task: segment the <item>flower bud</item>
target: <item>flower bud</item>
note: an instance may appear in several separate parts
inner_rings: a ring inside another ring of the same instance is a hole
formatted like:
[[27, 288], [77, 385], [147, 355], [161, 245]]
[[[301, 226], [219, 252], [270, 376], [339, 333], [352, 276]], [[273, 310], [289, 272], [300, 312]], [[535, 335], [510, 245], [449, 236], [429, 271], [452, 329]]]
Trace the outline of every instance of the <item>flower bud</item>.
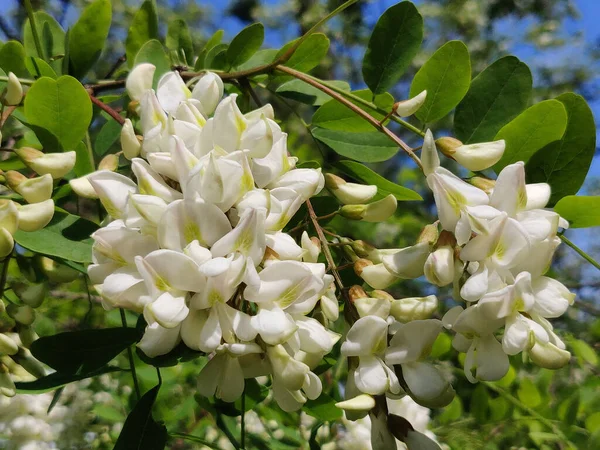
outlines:
[[11, 358], [24, 369], [36, 378], [40, 378], [46, 375], [46, 370], [43, 365], [43, 364], [33, 357], [30, 351], [26, 348], [20, 347], [18, 353], [14, 355], [11, 355]]
[[365, 185], [347, 182], [340, 177], [330, 173], [326, 173], [325, 176], [325, 183], [327, 188], [344, 204], [362, 204], [367, 202], [377, 194], [377, 186], [371, 185]]
[[369, 411], [375, 407], [375, 401], [372, 396], [366, 394], [362, 394], [350, 399], [336, 403], [335, 406], [341, 409], [351, 411]]
[[319, 255], [321, 251], [321, 244], [318, 238], [314, 237], [309, 237], [306, 231], [304, 231], [301, 238], [301, 246], [304, 251], [303, 261], [307, 262], [316, 263]]
[[425, 134], [421, 152], [421, 160], [423, 167], [423, 171], [426, 176], [432, 173], [440, 166], [440, 162], [439, 157], [433, 136], [430, 130], [428, 129]]
[[437, 244], [438, 248], [427, 257], [424, 266], [424, 273], [426, 277], [431, 283], [441, 287], [450, 284], [454, 279], [454, 248], [456, 241], [452, 234], [444, 230], [441, 234]]
[[535, 209], [541, 209], [545, 207], [550, 200], [551, 192], [551, 188], [549, 184], [545, 183], [534, 183], [532, 184], [526, 184], [527, 202], [525, 208], [526, 210]]
[[122, 150], [125, 157], [130, 160], [138, 156], [140, 152], [141, 148], [141, 143], [136, 134], [135, 133], [132, 123], [130, 119], [125, 119], [120, 135], [120, 141]]
[[0, 362], [0, 394], [9, 397], [13, 397], [16, 393], [16, 388], [10, 376], [8, 369], [4, 363]]
[[400, 249], [395, 254], [384, 255], [383, 259], [383, 263], [386, 269], [398, 277], [408, 279], [417, 278], [423, 275], [425, 262], [430, 253], [430, 245], [427, 243], [418, 243], [416, 245]]
[[48, 291], [48, 287], [46, 283], [35, 284], [27, 285], [23, 284], [13, 285], [13, 289], [21, 301], [33, 308], [39, 307], [42, 303]]
[[43, 273], [47, 276], [50, 281], [58, 283], [66, 283], [76, 279], [81, 275], [78, 271], [67, 266], [59, 263], [49, 258], [41, 256], [40, 259], [40, 267]]
[[371, 286], [376, 289], [384, 289], [399, 279], [397, 277], [388, 271], [383, 263], [377, 264], [373, 264], [373, 262], [365, 259], [358, 259], [354, 264], [355, 273]]
[[555, 370], [565, 366], [569, 361], [571, 357], [570, 352], [559, 348], [550, 342], [544, 343], [537, 341], [529, 351], [529, 355], [532, 361], [537, 365], [543, 368]]
[[4, 229], [11, 235], [17, 231], [19, 218], [18, 217], [18, 212], [16, 204], [12, 200], [4, 199], [0, 199], [0, 228]]
[[377, 290], [373, 290], [370, 294], [370, 298], [371, 297], [379, 299], [383, 299], [387, 300], [391, 302], [395, 300], [394, 299], [392, 295], [385, 291], [376, 289]]
[[39, 338], [37, 334], [31, 326], [27, 326], [21, 325], [18, 329], [19, 338], [21, 342], [24, 347], [29, 348], [33, 342]]
[[6, 228], [0, 228], [0, 258], [3, 258], [9, 255], [12, 251], [14, 247], [14, 240], [12, 236]]
[[11, 338], [4, 334], [0, 332], [0, 355], [15, 355], [18, 351], [18, 345]]
[[422, 230], [417, 240], [417, 244], [426, 243], [430, 245], [434, 244], [438, 241], [439, 235], [438, 224], [427, 224]]
[[107, 155], [100, 161], [98, 166], [98, 170], [103, 170], [116, 171], [118, 167], [118, 163], [119, 159], [117, 155], [113, 154], [108, 154], [110, 155]]
[[51, 220], [54, 214], [54, 202], [51, 198], [42, 202], [21, 206], [18, 208], [19, 218], [19, 229], [25, 231], [36, 231], [45, 227]]
[[386, 320], [389, 315], [391, 305], [391, 301], [387, 298], [380, 298], [364, 297], [362, 298], [356, 299], [353, 303], [360, 317], [373, 316], [381, 317]]
[[6, 313], [17, 322], [24, 325], [31, 325], [35, 319], [35, 311], [31, 307], [27, 305], [23, 305], [9, 304], [6, 308]]
[[13, 106], [20, 104], [23, 97], [23, 89], [21, 84], [19, 80], [13, 72], [9, 72], [8, 76], [8, 80], [6, 89], [6, 93], [4, 98], [4, 102], [6, 105]]
[[[368, 297], [367, 293], [366, 293], [362, 287], [357, 285], [353, 285], [348, 291], [348, 295], [351, 302], [354, 302], [358, 299]], [[358, 260], [355, 265], [355, 271], [362, 271], [361, 267], [364, 263], [364, 265], [369, 265], [369, 261]]]
[[61, 178], [73, 169], [76, 159], [76, 155], [75, 151], [71, 151], [62, 153], [51, 153], [45, 154], [38, 150], [26, 147], [15, 150], [15, 153], [22, 159], [25, 164], [40, 175], [50, 174], [55, 179]]
[[154, 75], [156, 68], [153, 64], [147, 63], [143, 63], [134, 67], [129, 74], [126, 80], [126, 89], [129, 96], [132, 100], [139, 102], [146, 91], [152, 89]]
[[427, 96], [427, 92], [428, 91], [424, 90], [414, 97], [406, 100], [395, 103], [394, 107], [394, 111], [397, 116], [402, 117], [407, 117], [412, 115], [418, 111], [421, 108], [425, 101]]
[[88, 178], [89, 174], [84, 176], [70, 180], [69, 179], [69, 184], [74, 192], [79, 196], [84, 198], [95, 199], [100, 198], [91, 184]]
[[392, 302], [390, 313], [398, 322], [407, 323], [416, 320], [425, 320], [430, 318], [437, 309], [438, 305], [438, 301], [436, 295], [432, 295], [425, 297], [417, 297], [397, 299]]
[[395, 213], [397, 206], [397, 199], [391, 194], [390, 194], [382, 199], [366, 205], [360, 205], [356, 204], [343, 206], [340, 210], [340, 215], [347, 218], [355, 220], [360, 220], [368, 222], [381, 222], [386, 220]]
[[489, 195], [491, 194], [495, 186], [496, 181], [488, 178], [479, 176], [475, 176], [468, 179], [469, 183], [474, 186], [482, 190]]
[[192, 92], [192, 98], [200, 101], [204, 113], [211, 115], [215, 110], [223, 95], [224, 88], [223, 83], [220, 77], [214, 73], [210, 72], [206, 72], [197, 82]]
[[486, 169], [497, 163], [501, 158], [505, 149], [505, 140], [465, 145], [460, 141], [451, 137], [443, 137], [436, 141], [439, 149], [447, 156], [455, 160], [464, 167], [472, 171], [478, 171]]
[[15, 171], [9, 171], [5, 173], [6, 181], [10, 188], [19, 194], [29, 203], [40, 203], [51, 198], [53, 186], [53, 180], [51, 175], [47, 174], [43, 175], [44, 176], [29, 179], [20, 173]]

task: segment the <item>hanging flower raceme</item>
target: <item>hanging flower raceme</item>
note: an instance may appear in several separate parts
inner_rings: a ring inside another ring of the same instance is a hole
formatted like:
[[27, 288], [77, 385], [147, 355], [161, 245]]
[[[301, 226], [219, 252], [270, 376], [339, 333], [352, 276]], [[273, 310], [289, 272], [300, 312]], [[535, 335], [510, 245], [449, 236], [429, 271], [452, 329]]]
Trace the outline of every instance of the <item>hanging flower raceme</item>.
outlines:
[[321, 247], [306, 234], [300, 245], [283, 229], [303, 203], [322, 189], [325, 181], [319, 169], [294, 169], [296, 159], [288, 156], [286, 135], [273, 120], [273, 110], [269, 105], [243, 115], [237, 105], [235, 93], [223, 99], [223, 84], [218, 76], [207, 72], [190, 91], [177, 72], [163, 74], [155, 91], [151, 88], [155, 67], [144, 63], [134, 68], [127, 80], [127, 91], [136, 104], [139, 121], [126, 120], [121, 136], [124, 155], [130, 159], [134, 180], [110, 170], [101, 170], [85, 177], [111, 217], [106, 226], [94, 233], [94, 261], [88, 272], [107, 309], [118, 307], [142, 313], [147, 325], [138, 347], [150, 357], [166, 354], [180, 343], [213, 356], [199, 376], [199, 391], [205, 395], [214, 395], [226, 401], [235, 401], [244, 391], [244, 378], [271, 374], [276, 401], [286, 410], [298, 410], [307, 399], [319, 397], [322, 383], [312, 371], [340, 338], [310, 316], [317, 306], [333, 321], [338, 311], [333, 279], [318, 260]]

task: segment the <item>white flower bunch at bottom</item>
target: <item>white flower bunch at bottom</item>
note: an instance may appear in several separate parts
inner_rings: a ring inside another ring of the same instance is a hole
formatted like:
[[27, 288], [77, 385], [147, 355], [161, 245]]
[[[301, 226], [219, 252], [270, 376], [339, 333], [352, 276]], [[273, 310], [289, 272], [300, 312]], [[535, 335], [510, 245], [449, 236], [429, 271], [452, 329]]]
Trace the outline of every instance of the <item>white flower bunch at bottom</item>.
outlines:
[[[160, 78], [156, 92], [151, 89], [154, 67], [145, 63], [133, 69], [126, 82], [130, 98], [139, 102], [139, 123], [144, 140], [136, 139], [132, 122], [123, 128], [122, 141], [126, 157], [130, 157], [135, 180], [111, 171], [98, 171], [86, 177], [110, 215], [112, 221], [94, 233], [94, 261], [88, 272], [107, 309], [118, 307], [142, 313], [148, 325], [138, 347], [150, 357], [166, 354], [181, 343], [212, 356], [198, 377], [198, 392], [232, 402], [241, 396], [246, 379], [271, 374], [274, 398], [285, 411], [297, 410], [309, 399], [316, 399], [321, 393], [321, 381], [312, 371], [340, 338], [309, 315], [320, 306], [328, 320], [336, 320], [338, 312], [332, 276], [326, 273], [325, 265], [316, 261], [320, 250], [305, 233], [300, 244], [282, 230], [305, 201], [320, 191], [325, 183], [320, 170], [294, 168], [297, 159], [288, 156], [286, 135], [275, 122], [270, 104], [244, 115], [237, 106], [235, 93], [223, 99], [223, 84], [217, 75], [207, 72], [190, 91], [177, 72], [167, 73]], [[335, 302], [335, 309], [321, 306]]]

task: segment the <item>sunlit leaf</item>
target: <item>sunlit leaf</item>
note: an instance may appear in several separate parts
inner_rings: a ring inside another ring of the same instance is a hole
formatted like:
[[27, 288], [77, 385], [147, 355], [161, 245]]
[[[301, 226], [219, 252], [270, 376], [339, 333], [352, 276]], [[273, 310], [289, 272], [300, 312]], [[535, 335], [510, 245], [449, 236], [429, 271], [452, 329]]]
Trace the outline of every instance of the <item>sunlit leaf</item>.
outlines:
[[152, 39], [158, 39], [159, 35], [158, 30], [158, 18], [153, 0], [145, 0], [135, 15], [130, 26], [125, 44], [127, 61], [130, 68], [134, 66], [135, 58], [138, 52], [146, 42]]
[[583, 228], [600, 226], [600, 196], [573, 196], [564, 197], [554, 206], [554, 210], [562, 217], [568, 220], [571, 228]]
[[233, 39], [227, 49], [226, 57], [227, 61], [231, 67], [236, 67], [247, 61], [255, 53], [260, 49], [264, 39], [264, 26], [260, 23], [254, 23], [241, 30]]
[[320, 128], [316, 128], [311, 131], [314, 137], [331, 148], [337, 153], [343, 156], [362, 162], [378, 162], [387, 160], [393, 157], [398, 151], [398, 146], [385, 135], [378, 132], [348, 133], [344, 131], [332, 130]]

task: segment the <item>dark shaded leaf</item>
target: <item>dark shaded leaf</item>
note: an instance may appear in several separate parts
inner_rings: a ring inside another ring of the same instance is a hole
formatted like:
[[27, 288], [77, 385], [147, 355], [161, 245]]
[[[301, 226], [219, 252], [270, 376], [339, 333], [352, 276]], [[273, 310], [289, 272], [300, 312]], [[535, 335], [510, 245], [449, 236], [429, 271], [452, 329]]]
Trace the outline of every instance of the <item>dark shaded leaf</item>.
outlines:
[[229, 65], [234, 68], [249, 60], [251, 56], [259, 50], [264, 40], [264, 26], [260, 23], [255, 23], [248, 26], [242, 30], [235, 36], [227, 49], [226, 55], [226, 59]]
[[321, 395], [316, 399], [307, 401], [302, 408], [303, 411], [321, 421], [334, 421], [342, 417], [342, 410], [335, 406], [336, 401], [332, 397], [322, 392]]
[[125, 43], [127, 61], [130, 68], [134, 66], [135, 58], [138, 52], [147, 41], [159, 38], [158, 25], [158, 19], [157, 14], [153, 0], [146, 0], [136, 13], [131, 23]]
[[117, 367], [106, 366], [98, 370], [77, 374], [55, 372], [33, 381], [27, 382], [19, 382], [15, 383], [17, 389], [19, 393], [23, 393], [34, 394], [48, 392], [54, 390], [72, 382], [108, 373], [120, 371], [123, 370]]

